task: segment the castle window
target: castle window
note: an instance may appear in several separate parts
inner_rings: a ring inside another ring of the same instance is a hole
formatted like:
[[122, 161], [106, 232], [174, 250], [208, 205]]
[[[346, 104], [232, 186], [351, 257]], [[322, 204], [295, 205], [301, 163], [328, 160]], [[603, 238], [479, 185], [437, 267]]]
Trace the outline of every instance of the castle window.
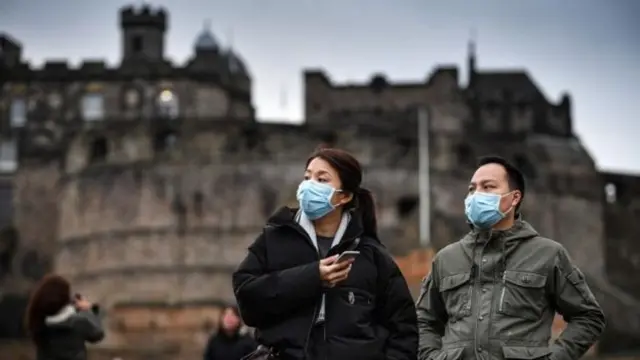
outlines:
[[179, 101], [175, 93], [170, 90], [162, 90], [158, 96], [157, 101], [157, 115], [163, 118], [174, 119], [179, 116]]
[[325, 147], [330, 148], [335, 146], [337, 141], [337, 136], [336, 132], [332, 131], [327, 131], [320, 134], [321, 145], [324, 149]]
[[140, 97], [141, 99], [140, 92], [136, 89], [131, 88], [127, 90], [124, 97], [125, 106], [129, 109], [133, 109], [139, 106], [140, 102]]
[[461, 144], [457, 147], [456, 151], [458, 159], [459, 162], [463, 165], [474, 165], [474, 160], [471, 147], [469, 145], [465, 144]]
[[48, 103], [51, 108], [55, 110], [55, 109], [59, 109], [62, 104], [62, 97], [59, 93], [55, 92], [48, 94]]
[[105, 161], [107, 157], [108, 151], [108, 147], [107, 138], [101, 137], [96, 139], [91, 143], [89, 157], [89, 162], [93, 164]]
[[132, 40], [132, 47], [133, 53], [139, 53], [143, 51], [143, 37], [139, 35], [135, 36], [134, 36]]
[[397, 203], [397, 214], [401, 219], [406, 218], [415, 210], [419, 203], [418, 197], [414, 196], [404, 196], [399, 199]]
[[261, 137], [259, 132], [254, 129], [246, 129], [243, 134], [245, 145], [248, 150], [252, 150], [256, 148], [260, 143], [261, 141]]
[[605, 186], [604, 191], [605, 189], [605, 195], [607, 203], [612, 204], [616, 202], [617, 200], [617, 188], [615, 184], [611, 183], [607, 183]]
[[202, 216], [204, 212], [204, 194], [199, 191], [195, 191], [193, 195], [193, 201], [194, 211], [197, 216]]
[[527, 111], [529, 109], [529, 105], [527, 102], [523, 101], [520, 101], [516, 103], [516, 108], [519, 113], [523, 113]]
[[398, 154], [400, 158], [402, 158], [408, 155], [412, 149], [412, 144], [410, 140], [406, 138], [402, 137], [396, 137], [396, 143], [398, 150]]
[[102, 94], [98, 93], [88, 93], [83, 96], [81, 103], [81, 110], [82, 116], [85, 121], [99, 121], [104, 119], [104, 98]]
[[514, 160], [515, 160], [515, 165], [523, 174], [527, 179], [532, 180], [536, 178], [537, 177], [537, 173], [535, 167], [531, 163], [525, 156], [521, 155], [517, 155]]
[[154, 151], [159, 152], [167, 151], [175, 147], [177, 140], [177, 135], [172, 131], [167, 130], [157, 133], [154, 139]]
[[25, 125], [27, 118], [27, 105], [25, 99], [21, 98], [17, 98], [12, 101], [10, 108], [10, 121], [11, 127], [15, 128], [22, 127]]
[[488, 101], [485, 106], [488, 112], [494, 114], [500, 111], [500, 103], [496, 101], [492, 100], [493, 101]]
[[6, 173], [14, 172], [17, 168], [18, 164], [17, 157], [17, 145], [15, 139], [4, 139], [0, 144], [0, 172], [8, 172]]

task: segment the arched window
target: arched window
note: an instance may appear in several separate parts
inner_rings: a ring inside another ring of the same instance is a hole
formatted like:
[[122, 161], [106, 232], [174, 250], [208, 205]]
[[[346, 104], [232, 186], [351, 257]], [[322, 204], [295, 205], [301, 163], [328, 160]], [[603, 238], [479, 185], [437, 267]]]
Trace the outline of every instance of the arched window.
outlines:
[[157, 152], [162, 152], [167, 151], [173, 149], [176, 145], [178, 138], [177, 134], [174, 131], [167, 130], [156, 133], [154, 140], [154, 150]]
[[528, 180], [534, 180], [537, 176], [537, 172], [535, 167], [528, 159], [528, 158], [523, 155], [516, 155], [514, 159], [515, 161], [515, 165], [523, 174]]
[[156, 103], [158, 116], [165, 118], [174, 119], [179, 116], [179, 100], [177, 96], [173, 91], [165, 89], [159, 93]]
[[398, 216], [402, 219], [406, 218], [416, 209], [419, 204], [419, 199], [415, 196], [404, 196], [397, 200], [396, 207]]
[[85, 121], [98, 121], [103, 120], [105, 115], [104, 110], [104, 99], [103, 95], [99, 93], [89, 92], [84, 95], [81, 100], [81, 110], [82, 116]]
[[615, 184], [611, 183], [607, 183], [605, 186], [604, 190], [605, 190], [606, 201], [611, 204], [615, 203], [617, 199], [617, 188]]
[[106, 160], [108, 152], [108, 144], [107, 139], [103, 137], [99, 137], [92, 142], [90, 146], [89, 161], [92, 164], [102, 162]]

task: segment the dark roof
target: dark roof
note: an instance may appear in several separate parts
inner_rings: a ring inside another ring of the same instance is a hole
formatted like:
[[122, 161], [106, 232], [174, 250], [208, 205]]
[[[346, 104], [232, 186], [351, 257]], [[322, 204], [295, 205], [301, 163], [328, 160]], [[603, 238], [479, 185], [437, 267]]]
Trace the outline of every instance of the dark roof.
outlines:
[[510, 93], [516, 101], [522, 100], [526, 100], [530, 101], [539, 98], [544, 99], [544, 96], [538, 87], [526, 71], [509, 71], [505, 72], [495, 71], [477, 72], [474, 78], [476, 94], [482, 99], [492, 99], [499, 100], [505, 92]]

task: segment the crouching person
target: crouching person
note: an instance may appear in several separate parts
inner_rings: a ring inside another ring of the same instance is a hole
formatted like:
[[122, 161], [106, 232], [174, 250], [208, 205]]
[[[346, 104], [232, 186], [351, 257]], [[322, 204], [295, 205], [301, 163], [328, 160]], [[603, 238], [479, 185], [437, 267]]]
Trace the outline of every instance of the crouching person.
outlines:
[[30, 337], [36, 346], [37, 360], [67, 359], [72, 360], [87, 360], [86, 342], [95, 343], [101, 341], [104, 337], [104, 332], [98, 314], [99, 310], [98, 306], [91, 303], [79, 295], [72, 296], [71, 287], [68, 281], [59, 275], [47, 275], [39, 282], [31, 295], [26, 314], [25, 325]]

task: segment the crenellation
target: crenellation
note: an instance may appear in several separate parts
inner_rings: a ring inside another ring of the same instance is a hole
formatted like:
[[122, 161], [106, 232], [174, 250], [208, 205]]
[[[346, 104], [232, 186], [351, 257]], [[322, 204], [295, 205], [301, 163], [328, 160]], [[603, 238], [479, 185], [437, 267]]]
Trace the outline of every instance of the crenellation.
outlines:
[[160, 7], [161, 8], [154, 9], [147, 5], [143, 5], [141, 8], [137, 8], [130, 6], [123, 8], [120, 13], [121, 25], [123, 27], [131, 27], [135, 26], [142, 27], [153, 27], [164, 31], [167, 29], [168, 17], [165, 9]]

